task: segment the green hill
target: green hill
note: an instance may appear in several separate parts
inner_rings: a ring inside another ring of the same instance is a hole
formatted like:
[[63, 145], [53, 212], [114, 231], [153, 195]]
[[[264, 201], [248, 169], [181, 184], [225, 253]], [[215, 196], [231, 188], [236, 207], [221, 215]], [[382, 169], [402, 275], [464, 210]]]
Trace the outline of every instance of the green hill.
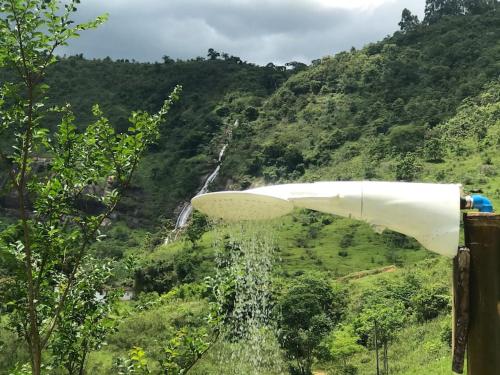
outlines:
[[[358, 51], [343, 52], [317, 61], [308, 69], [293, 76], [262, 105], [258, 121], [244, 124], [230, 148], [222, 172], [226, 179], [237, 179], [243, 187], [250, 178], [257, 176], [263, 178], [265, 182], [366, 179], [437, 180], [469, 183], [471, 178], [442, 172], [434, 177], [427, 171], [438, 169], [442, 163], [468, 159], [466, 155], [449, 154], [452, 141], [442, 139], [440, 132], [447, 120], [458, 114], [466, 98], [475, 97], [488, 90], [494, 93], [498, 87], [488, 86], [497, 84], [500, 56], [498, 13], [488, 15], [448, 17], [433, 25], [421, 25], [411, 32], [398, 32], [380, 42], [369, 45]], [[406, 156], [426, 164], [428, 168], [417, 168], [409, 174], [398, 170], [396, 161]], [[479, 151], [485, 161], [489, 160], [488, 154], [496, 154], [495, 147], [484, 147]], [[468, 134], [474, 131], [471, 123]]]

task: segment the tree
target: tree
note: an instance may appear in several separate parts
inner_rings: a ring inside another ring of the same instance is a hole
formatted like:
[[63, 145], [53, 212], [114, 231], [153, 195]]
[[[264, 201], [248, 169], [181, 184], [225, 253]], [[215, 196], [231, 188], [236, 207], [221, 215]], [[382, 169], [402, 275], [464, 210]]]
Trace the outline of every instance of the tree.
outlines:
[[402, 15], [401, 20], [398, 24], [403, 32], [407, 32], [415, 29], [415, 27], [420, 24], [419, 23], [418, 16], [411, 13], [411, 11], [406, 8], [402, 11]]
[[437, 163], [442, 162], [445, 156], [444, 141], [441, 139], [435, 137], [429, 139], [425, 141], [424, 146], [423, 153], [426, 161]]
[[220, 58], [220, 53], [216, 51], [212, 48], [210, 48], [208, 49], [207, 58], [208, 56], [210, 60], [216, 60], [219, 56]]
[[359, 338], [354, 331], [354, 328], [350, 325], [345, 325], [336, 330], [333, 331], [327, 336], [322, 344], [326, 347], [329, 357], [334, 361], [340, 364], [340, 369], [342, 373], [346, 373], [350, 370], [349, 359], [356, 353], [362, 352], [366, 349], [358, 343]]
[[479, 14], [487, 12], [489, 10], [494, 11], [497, 5], [498, 1], [496, 0], [463, 0], [463, 5], [466, 13], [475, 14]]
[[[79, 0], [64, 2], [57, 0], [0, 0], [0, 66], [17, 74], [17, 79], [3, 84], [0, 90], [0, 137], [8, 140], [12, 147], [3, 146], [0, 152], [0, 160], [9, 176], [9, 184], [17, 199], [18, 221], [10, 226], [8, 239], [0, 247], [0, 255], [11, 259], [15, 265], [8, 272], [6, 293], [0, 302], [9, 306], [10, 324], [26, 342], [29, 349], [32, 373], [40, 375], [43, 351], [52, 346], [55, 331], [62, 334], [70, 306], [85, 303], [95, 299], [95, 293], [76, 293], [79, 284], [89, 276], [83, 271], [90, 245], [99, 238], [101, 225], [115, 209], [124, 190], [128, 185], [143, 153], [159, 136], [158, 128], [179, 92], [178, 87], [155, 115], [135, 111], [130, 117], [130, 127], [127, 133], [117, 134], [97, 105], [92, 109], [95, 120], [82, 132], [78, 131], [70, 106], [47, 109], [45, 105], [48, 87], [44, 82], [47, 68], [56, 62], [54, 51], [84, 30], [95, 28], [105, 21], [106, 17], [102, 16], [91, 22], [73, 25], [72, 17]], [[43, 154], [50, 162], [50, 169], [44, 173], [36, 173], [36, 158]], [[52, 136], [46, 126], [47, 115], [60, 117], [60, 123]], [[94, 212], [84, 211], [85, 203], [90, 203], [97, 208]]]
[[408, 125], [403, 126], [395, 126], [391, 129], [388, 137], [390, 146], [392, 146], [395, 152], [402, 153], [414, 152], [424, 141], [425, 130], [422, 126]]
[[414, 309], [416, 318], [420, 322], [424, 322], [435, 318], [443, 311], [450, 309], [450, 298], [445, 286], [441, 285], [432, 285], [429, 287], [420, 288], [418, 292], [411, 299], [413, 309]]
[[96, 297], [96, 291], [101, 289], [103, 285], [112, 275], [112, 269], [109, 263], [103, 265], [91, 258], [86, 257], [79, 272], [86, 275], [77, 275], [74, 286], [69, 292], [66, 303], [60, 317], [58, 327], [54, 332], [51, 342], [51, 348], [54, 368], [65, 367], [69, 375], [83, 375], [89, 353], [100, 348], [107, 335], [115, 331], [118, 321], [111, 313], [114, 306], [119, 297], [119, 291], [103, 291]]
[[402, 302], [395, 300], [385, 300], [370, 305], [364, 308], [353, 324], [355, 330], [366, 342], [371, 344], [376, 349], [377, 363], [377, 372], [378, 370], [378, 362], [379, 356], [377, 351], [381, 345], [383, 349], [383, 356], [384, 374], [388, 374], [389, 363], [388, 362], [388, 346], [404, 323], [406, 319], [406, 315], [404, 306]]
[[161, 57], [163, 58], [162, 59], [164, 63], [165, 64], [172, 64], [176, 62], [170, 57], [171, 56], [165, 55]]
[[194, 211], [186, 232], [186, 234], [193, 247], [195, 247], [197, 242], [208, 229], [208, 219], [206, 215], [204, 215], [198, 211]]
[[346, 306], [346, 291], [338, 285], [333, 288], [322, 278], [306, 275], [294, 280], [279, 302], [278, 307], [279, 315], [279, 337], [281, 345], [285, 350], [286, 356], [292, 363], [291, 368], [293, 374], [310, 375], [315, 351], [323, 339], [340, 320], [344, 313]]
[[299, 72], [303, 70], [307, 69], [307, 64], [301, 62], [295, 61], [290, 61], [292, 62], [285, 63], [285, 66], [289, 68], [295, 72]]
[[209, 335], [202, 329], [194, 330], [190, 332], [186, 327], [184, 327], [178, 331], [174, 337], [169, 340], [164, 348], [164, 357], [160, 361], [160, 366], [164, 374], [169, 375], [179, 375], [186, 374], [202, 357], [208, 350], [214, 342], [209, 340]]
[[411, 153], [408, 153], [402, 157], [396, 162], [395, 169], [395, 174], [396, 180], [401, 181], [411, 181], [415, 180], [422, 170], [422, 166], [415, 154]]
[[459, 15], [464, 13], [463, 3], [462, 0], [426, 0], [425, 10], [425, 14], [424, 23], [431, 24], [435, 23], [445, 16], [452, 16]]

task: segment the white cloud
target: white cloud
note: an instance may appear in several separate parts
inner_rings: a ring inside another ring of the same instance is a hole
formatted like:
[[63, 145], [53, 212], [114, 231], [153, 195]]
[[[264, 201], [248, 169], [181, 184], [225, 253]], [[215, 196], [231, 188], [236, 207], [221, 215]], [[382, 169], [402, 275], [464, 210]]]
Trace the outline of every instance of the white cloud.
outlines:
[[333, 8], [355, 9], [368, 10], [372, 10], [382, 5], [389, 3], [395, 3], [397, 0], [311, 0], [318, 3], [322, 6]]

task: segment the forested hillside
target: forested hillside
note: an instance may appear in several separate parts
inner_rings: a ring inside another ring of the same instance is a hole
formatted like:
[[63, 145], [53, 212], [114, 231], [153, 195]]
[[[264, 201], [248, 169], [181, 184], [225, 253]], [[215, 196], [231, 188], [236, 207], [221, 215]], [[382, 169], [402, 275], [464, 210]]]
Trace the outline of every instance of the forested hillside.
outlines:
[[[93, 121], [92, 106], [97, 103], [118, 131], [126, 130], [129, 125], [128, 118], [132, 110], [156, 111], [176, 85], [182, 85], [183, 93], [180, 100], [172, 109], [171, 114], [162, 126], [160, 139], [150, 150], [140, 167], [132, 188], [120, 209], [121, 216], [132, 226], [153, 227], [159, 224], [159, 218], [173, 218], [177, 207], [192, 196], [200, 186], [203, 177], [210, 171], [218, 155], [228, 129], [233, 123], [232, 114], [252, 118], [255, 108], [294, 72], [272, 64], [262, 67], [241, 61], [238, 57], [225, 55], [217, 60], [218, 52], [213, 51], [206, 59], [202, 57], [187, 61], [175, 61], [165, 56], [163, 63], [141, 63], [126, 61], [88, 60], [79, 55], [60, 59], [48, 72], [47, 83], [50, 87], [49, 96], [51, 105], [71, 104], [78, 126], [84, 127]], [[49, 128], [56, 129], [56, 117], [44, 119]], [[3, 77], [8, 78], [13, 73], [3, 72]]]
[[[46, 355], [48, 374], [78, 374], [70, 369], [76, 362], [90, 374], [255, 374], [255, 365], [266, 369], [257, 374], [312, 374], [366, 375], [375, 373], [377, 352], [381, 374], [451, 374], [451, 261], [426, 251], [416, 240], [391, 231], [375, 233], [369, 225], [348, 219], [303, 210], [256, 228], [224, 227], [195, 212], [189, 226], [168, 244], [163, 244], [179, 209], [196, 192], [215, 165], [222, 145], [229, 142], [219, 176], [209, 188], [239, 190], [271, 183], [330, 180], [387, 180], [462, 183], [466, 192], [481, 191], [500, 208], [500, 13], [497, 2], [469, 1], [463, 9], [431, 7], [439, 2], [429, 0], [424, 21], [420, 22], [405, 9], [399, 31], [381, 41], [313, 61], [310, 66], [292, 61], [285, 67], [268, 64], [265, 68], [210, 49], [207, 57], [177, 62], [165, 55], [163, 63], [144, 64], [131, 61], [88, 60], [81, 56], [61, 57], [48, 73], [50, 104], [71, 103], [81, 130], [92, 121], [91, 107], [96, 101], [118, 130], [126, 130], [131, 109], [157, 111], [176, 85], [183, 85], [182, 95], [160, 127], [160, 140], [148, 149], [115, 215], [102, 229], [101, 241], [91, 246], [91, 256], [110, 274], [99, 290], [105, 300], [117, 300], [114, 291], [133, 293], [133, 300], [111, 302], [106, 311], [88, 305], [88, 316], [76, 316], [85, 323], [67, 354], [63, 349], [71, 339], [64, 335]], [[0, 320], [0, 374], [24, 374], [20, 368], [30, 360], [25, 347], [8, 326], [10, 307], [6, 305]], [[260, 326], [261, 352], [244, 340], [249, 329], [245, 324], [256, 317], [252, 306], [260, 303], [272, 322], [265, 329]], [[13, 221], [12, 198], [4, 188], [0, 208], [3, 228]], [[0, 254], [0, 283], [14, 276], [12, 255]], [[239, 292], [252, 282], [261, 293], [238, 311]], [[247, 264], [251, 246], [263, 246], [269, 263]], [[0, 238], [0, 251], [15, 230], [13, 225]], [[81, 294], [95, 295], [95, 290], [84, 284]], [[262, 232], [272, 238], [255, 245]], [[13, 72], [1, 71], [2, 80]]]
[[[400, 154], [410, 161], [429, 161], [438, 161], [444, 146], [439, 146], [435, 127], [455, 114], [465, 98], [477, 96], [498, 76], [500, 55], [498, 13], [489, 12], [481, 15], [445, 17], [432, 24], [418, 24], [358, 51], [354, 50], [316, 60], [306, 70], [303, 64], [291, 63], [288, 70], [271, 64], [261, 67], [242, 62], [239, 58], [211, 51], [209, 57], [177, 62], [165, 56], [163, 63], [145, 64], [127, 61], [87, 60], [80, 56], [62, 58], [48, 76], [51, 104], [71, 103], [78, 124], [84, 126], [92, 120], [91, 106], [97, 102], [119, 131], [127, 128], [129, 112], [134, 109], [156, 110], [176, 84], [183, 85], [183, 94], [161, 131], [161, 138], [142, 163], [133, 187], [120, 210], [125, 217], [131, 216], [143, 226], [157, 225], [159, 217], [174, 219], [178, 207], [193, 195], [213, 166], [228, 130], [238, 118], [241, 126], [233, 131], [233, 137], [216, 187], [246, 187], [260, 177], [266, 182], [331, 179], [426, 179], [416, 171], [407, 175], [397, 172], [394, 162]], [[441, 180], [463, 180], [462, 176], [440, 176]]]
[[[488, 15], [447, 17], [432, 25], [417, 25], [413, 29], [396, 33], [381, 42], [369, 45], [359, 51], [352, 50], [318, 60], [308, 69], [290, 78], [260, 109], [260, 119], [241, 127], [228, 155], [228, 160], [222, 168], [226, 178], [239, 178], [243, 183], [253, 176], [262, 177], [266, 182], [287, 181], [300, 179], [307, 181], [326, 179], [340, 180], [359, 179], [426, 180], [428, 173], [418, 166], [426, 162], [434, 163], [430, 169], [436, 169], [454, 145], [440, 138], [440, 125], [456, 114], [466, 98], [477, 96], [496, 83], [500, 69], [499, 14], [493, 13]], [[435, 177], [441, 181], [461, 181], [467, 184], [474, 175], [456, 175], [448, 168]], [[484, 154], [496, 152], [485, 148]], [[403, 159], [409, 163], [401, 165]]]

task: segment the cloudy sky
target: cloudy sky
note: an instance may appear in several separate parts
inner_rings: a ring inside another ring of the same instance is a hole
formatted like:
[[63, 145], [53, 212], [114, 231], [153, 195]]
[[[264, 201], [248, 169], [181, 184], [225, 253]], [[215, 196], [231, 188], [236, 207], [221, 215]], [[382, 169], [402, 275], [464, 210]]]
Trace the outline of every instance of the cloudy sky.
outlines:
[[205, 55], [209, 47], [240, 57], [250, 62], [265, 64], [269, 62], [282, 63], [290, 61], [302, 61], [308, 63], [314, 59], [354, 47], [360, 48], [367, 43], [379, 40], [398, 29], [402, 9], [406, 7], [422, 18], [425, 0], [82, 0], [77, 15], [77, 21], [84, 21], [103, 13], [109, 13], [109, 21], [97, 30], [84, 32], [81, 37], [59, 52], [69, 54], [82, 53], [89, 58], [109, 56], [114, 59], [126, 58], [141, 61], [160, 61], [163, 55], [184, 59]]

